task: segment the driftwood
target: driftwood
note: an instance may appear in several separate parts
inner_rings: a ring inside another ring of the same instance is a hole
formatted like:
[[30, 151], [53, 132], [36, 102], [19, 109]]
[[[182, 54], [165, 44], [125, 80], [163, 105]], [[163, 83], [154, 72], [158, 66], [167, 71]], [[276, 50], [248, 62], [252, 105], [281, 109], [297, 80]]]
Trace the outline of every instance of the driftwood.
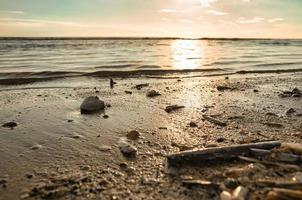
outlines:
[[249, 144], [237, 145], [225, 147], [220, 147], [210, 148], [199, 150], [190, 151], [186, 151], [174, 154], [166, 155], [168, 167], [169, 166], [185, 164], [204, 164], [208, 162], [209, 161], [226, 160], [231, 159], [237, 157], [241, 155], [247, 155], [250, 153], [250, 149], [252, 148], [263, 149], [270, 149], [281, 146], [281, 143], [278, 141], [268, 141], [270, 142], [253, 143]]
[[257, 187], [262, 187], [279, 188], [291, 189], [298, 190], [302, 190], [302, 183], [300, 182], [293, 182], [295, 181], [287, 182], [278, 182], [266, 180], [260, 180], [256, 182]]
[[302, 191], [297, 190], [293, 190], [283, 189], [275, 188], [267, 194], [267, 199], [270, 200], [302, 200]]
[[221, 121], [209, 116], [205, 115], [203, 115], [203, 118], [208, 121], [217, 125], [222, 126], [226, 126], [227, 124], [225, 122]]
[[275, 152], [269, 151], [271, 150], [257, 149], [250, 149], [252, 155], [256, 157], [269, 157], [274, 160], [277, 161], [289, 163], [300, 163], [302, 160], [302, 156], [289, 153]]
[[299, 171], [300, 169], [300, 167], [296, 165], [292, 164], [285, 164], [272, 161], [260, 160], [248, 157], [240, 156], [238, 156], [239, 159], [245, 161], [249, 162], [258, 163], [269, 166], [275, 166], [290, 170], [294, 170]]

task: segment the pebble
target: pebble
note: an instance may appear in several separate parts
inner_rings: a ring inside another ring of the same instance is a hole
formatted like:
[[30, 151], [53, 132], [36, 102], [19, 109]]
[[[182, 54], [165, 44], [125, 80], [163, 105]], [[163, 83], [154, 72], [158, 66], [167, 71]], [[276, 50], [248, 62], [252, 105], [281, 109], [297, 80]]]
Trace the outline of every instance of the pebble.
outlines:
[[219, 138], [216, 140], [219, 144], [220, 143], [225, 141], [225, 138], [221, 138], [223, 137]]
[[123, 91], [127, 94], [132, 94], [132, 91]]
[[242, 186], [238, 186], [233, 192], [232, 199], [237, 200], [245, 200], [247, 197], [249, 190], [246, 188]]
[[157, 91], [153, 90], [149, 90], [151, 91], [148, 91], [146, 95], [147, 97], [151, 97], [160, 96], [161, 94]]
[[104, 146], [106, 145], [98, 147], [99, 150], [102, 151], [110, 151], [112, 148], [109, 146]]
[[292, 108], [290, 108], [290, 109], [286, 111], [286, 115], [290, 115], [296, 112], [296, 110]]
[[135, 156], [137, 152], [137, 148], [127, 142], [128, 141], [121, 140], [118, 145], [119, 150], [126, 156], [129, 157], [131, 157]]
[[104, 116], [102, 117], [106, 119], [110, 117], [107, 115], [103, 115]]
[[72, 138], [77, 139], [83, 138], [83, 136], [78, 134], [74, 134], [72, 137]]
[[190, 122], [189, 125], [190, 127], [194, 128], [198, 126], [195, 122]]
[[126, 136], [127, 136], [128, 139], [134, 140], [138, 140], [140, 136], [140, 133], [136, 130], [131, 130], [133, 131], [129, 131]]
[[9, 128], [13, 128], [17, 126], [17, 123], [15, 122], [10, 122], [3, 124], [2, 127]]
[[82, 114], [89, 114], [100, 111], [100, 110], [104, 110], [105, 106], [105, 103], [98, 98], [100, 97], [94, 96], [90, 96], [86, 98], [81, 105], [80, 108]]
[[80, 169], [86, 171], [88, 171], [92, 168], [90, 166], [86, 165], [85, 166], [81, 166]]
[[42, 148], [42, 145], [36, 144], [37, 145], [33, 145], [32, 147], [29, 148], [32, 150], [37, 150]]

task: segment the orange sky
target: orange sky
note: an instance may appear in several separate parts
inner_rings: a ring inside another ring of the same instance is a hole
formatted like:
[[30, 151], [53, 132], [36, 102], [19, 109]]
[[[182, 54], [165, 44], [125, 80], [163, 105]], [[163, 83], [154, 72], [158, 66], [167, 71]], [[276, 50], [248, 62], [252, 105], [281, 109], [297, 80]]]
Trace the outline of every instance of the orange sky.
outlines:
[[207, 37], [274, 38], [302, 38], [302, 0], [296, 0], [183, 0], [114, 0], [110, 1], [106, 0], [54, 0], [50, 1], [44, 0], [0, 0], [0, 36], [31, 36], [35, 37], [62, 36], [72, 37], [76, 36], [93, 37], [103, 36], [116, 37]]

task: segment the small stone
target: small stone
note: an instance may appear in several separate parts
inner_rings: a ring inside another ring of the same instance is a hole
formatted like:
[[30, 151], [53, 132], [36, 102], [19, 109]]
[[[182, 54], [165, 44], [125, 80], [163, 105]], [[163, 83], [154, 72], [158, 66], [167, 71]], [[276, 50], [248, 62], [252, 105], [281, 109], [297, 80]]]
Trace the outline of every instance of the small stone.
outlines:
[[33, 178], [34, 175], [32, 174], [26, 174], [25, 177], [29, 179]]
[[226, 180], [225, 178], [224, 184], [226, 188], [234, 190], [232, 189], [234, 189], [238, 187], [239, 185], [239, 181], [235, 179], [227, 178]]
[[184, 106], [174, 105], [170, 105], [172, 106], [167, 106], [165, 109], [165, 110], [167, 113], [171, 113], [171, 112], [179, 109], [184, 108]]
[[98, 147], [99, 150], [102, 151], [110, 151], [112, 148], [109, 146], [104, 146], [106, 145]]
[[240, 186], [239, 186], [233, 191], [232, 198], [232, 199], [237, 200], [246, 200], [247, 198], [247, 197], [249, 190], [247, 188]]
[[230, 90], [233, 89], [227, 86], [217, 86], [217, 90], [220, 91]]
[[132, 94], [132, 91], [123, 91], [127, 94]]
[[70, 119], [66, 121], [69, 123], [70, 123], [74, 121], [75, 120], [73, 120]]
[[162, 95], [157, 91], [153, 90], [149, 90], [151, 91], [148, 91], [146, 96], [149, 97], [153, 97]]
[[72, 138], [77, 139], [83, 138], [83, 136], [78, 134], [74, 134], [72, 137]]
[[37, 145], [33, 145], [32, 147], [29, 148], [32, 150], [37, 150], [42, 148], [42, 145], [36, 144]]
[[220, 200], [232, 200], [232, 196], [229, 192], [225, 191], [223, 191], [220, 195]]
[[216, 140], [219, 144], [220, 143], [225, 141], [225, 138], [221, 138], [223, 137], [219, 138]]
[[225, 80], [229, 80], [229, 77], [225, 77]]
[[292, 108], [290, 108], [290, 109], [286, 111], [286, 115], [290, 115], [296, 112], [296, 110]]
[[15, 122], [10, 122], [3, 124], [2, 127], [9, 128], [13, 128], [17, 126], [17, 123]]
[[140, 133], [136, 130], [131, 130], [133, 131], [129, 131], [126, 136], [127, 136], [128, 139], [134, 140], [138, 140], [140, 136]]
[[104, 116], [102, 117], [106, 119], [110, 117], [107, 115], [103, 115]]
[[80, 108], [82, 114], [89, 114], [97, 112], [101, 110], [104, 110], [105, 106], [105, 103], [98, 98], [100, 97], [94, 96], [90, 96], [86, 98], [81, 105]]
[[88, 171], [92, 168], [90, 166], [86, 165], [85, 166], [81, 166], [80, 169], [84, 171]]
[[260, 91], [256, 89], [253, 90], [254, 93], [258, 93]]
[[118, 145], [118, 147], [123, 154], [128, 157], [132, 157], [136, 155], [137, 151], [137, 148], [127, 142], [123, 140], [121, 140]]
[[189, 125], [190, 127], [194, 128], [198, 126], [195, 122], [190, 122]]

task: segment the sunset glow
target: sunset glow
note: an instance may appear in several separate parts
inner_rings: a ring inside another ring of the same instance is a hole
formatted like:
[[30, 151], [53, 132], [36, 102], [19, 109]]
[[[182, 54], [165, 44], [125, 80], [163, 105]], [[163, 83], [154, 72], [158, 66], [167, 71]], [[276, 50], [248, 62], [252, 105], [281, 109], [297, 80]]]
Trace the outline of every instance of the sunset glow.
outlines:
[[301, 13], [302, 1], [298, 0], [208, 0], [118, 0], [109, 1], [105, 0], [90, 0], [86, 1], [78, 0], [42, 0], [29, 0], [25, 1], [19, 0], [0, 0], [0, 36], [25, 36], [46, 37], [50, 36], [83, 37], [191, 37], [219, 37], [262, 38], [302, 38], [302, 15]]

